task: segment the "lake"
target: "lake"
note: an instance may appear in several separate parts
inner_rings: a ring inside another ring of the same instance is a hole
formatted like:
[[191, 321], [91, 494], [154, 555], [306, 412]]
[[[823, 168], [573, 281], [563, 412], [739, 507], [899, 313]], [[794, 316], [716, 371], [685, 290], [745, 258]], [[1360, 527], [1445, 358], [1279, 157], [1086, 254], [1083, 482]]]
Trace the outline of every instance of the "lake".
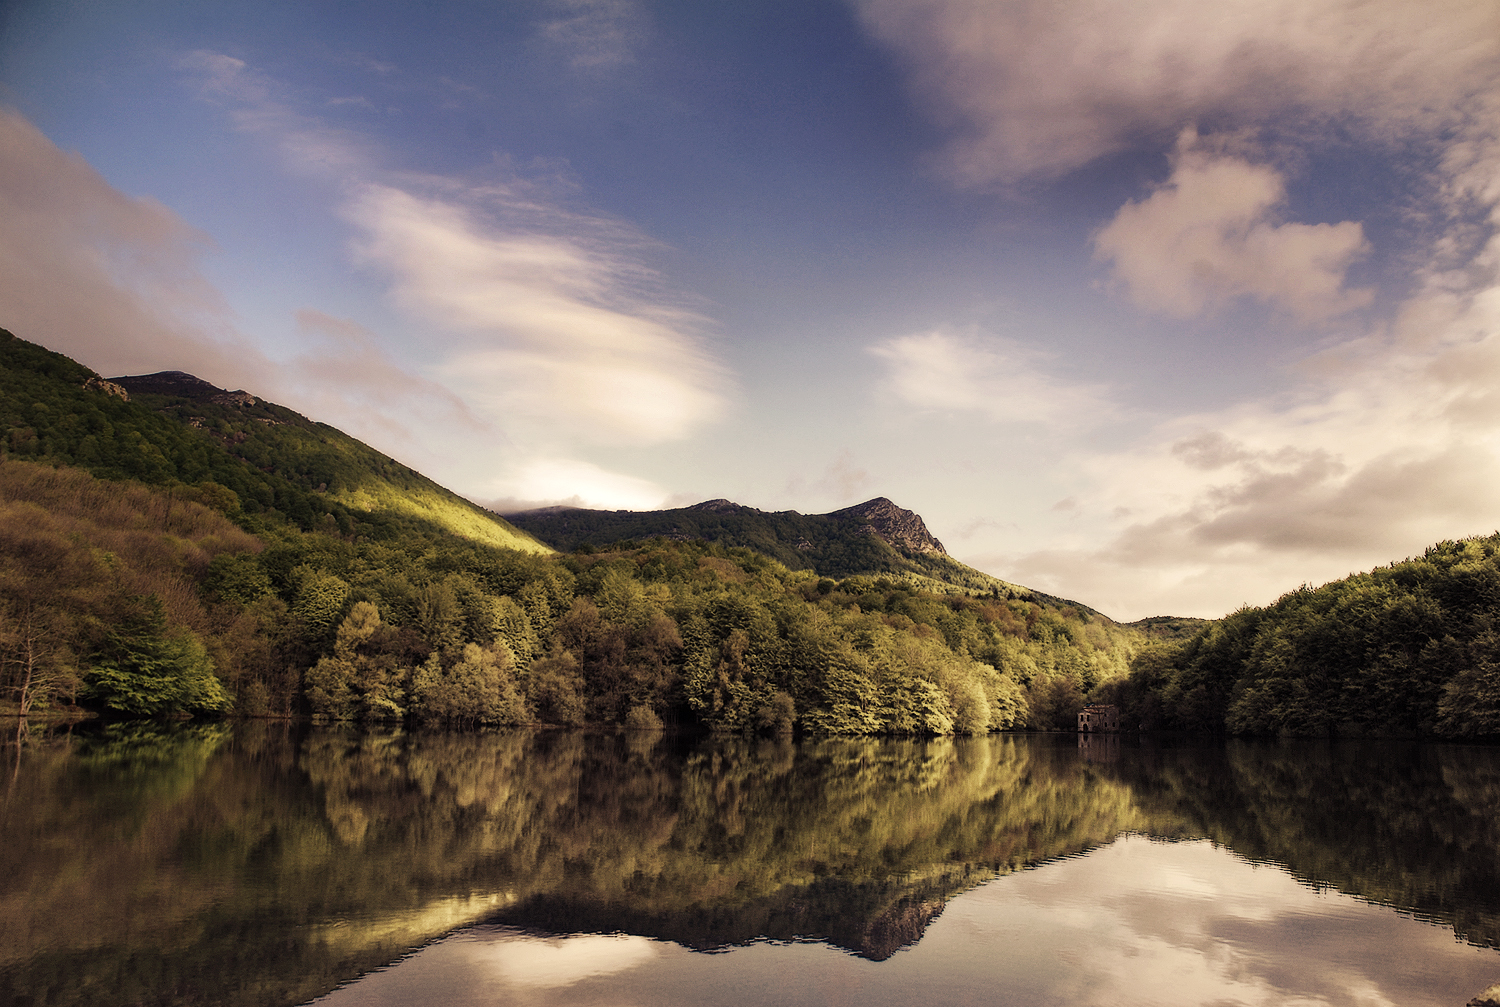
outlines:
[[963, 739], [796, 741], [568, 731], [410, 732], [261, 723], [120, 726], [54, 732], [5, 749], [0, 931], [0, 1002], [22, 1004], [714, 1004], [1198, 1004], [1461, 1005], [1500, 977], [1500, 749], [1384, 741], [1197, 741], [1053, 735]]

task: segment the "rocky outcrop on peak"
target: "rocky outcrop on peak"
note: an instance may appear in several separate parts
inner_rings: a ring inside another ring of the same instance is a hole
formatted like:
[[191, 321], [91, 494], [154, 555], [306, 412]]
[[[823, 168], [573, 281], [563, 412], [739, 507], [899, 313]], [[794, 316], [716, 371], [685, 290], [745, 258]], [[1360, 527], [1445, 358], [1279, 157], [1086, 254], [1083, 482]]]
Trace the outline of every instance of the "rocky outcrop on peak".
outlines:
[[738, 504], [723, 498], [716, 498], [683, 508], [684, 510], [717, 514], [740, 514], [744, 513], [755, 514], [763, 513], [758, 509]]
[[866, 520], [875, 535], [894, 547], [910, 553], [947, 555], [945, 548], [927, 529], [921, 517], [914, 512], [900, 507], [887, 498], [878, 497], [855, 506], [832, 512], [830, 516], [846, 516]]
[[83, 386], [85, 390], [97, 391], [120, 398], [125, 401], [129, 402], [129, 392], [119, 384], [102, 378], [96, 375], [84, 382]]
[[253, 395], [243, 390], [229, 391], [188, 373], [180, 371], [163, 371], [144, 375], [114, 377], [107, 382], [131, 393], [173, 396], [228, 406], [254, 406], [259, 400]]

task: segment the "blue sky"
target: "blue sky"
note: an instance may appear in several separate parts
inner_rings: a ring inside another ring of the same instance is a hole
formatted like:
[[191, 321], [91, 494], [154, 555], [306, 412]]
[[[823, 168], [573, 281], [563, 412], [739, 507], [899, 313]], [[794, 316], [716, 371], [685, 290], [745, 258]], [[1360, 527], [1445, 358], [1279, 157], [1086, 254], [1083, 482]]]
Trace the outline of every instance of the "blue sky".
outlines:
[[1492, 2], [1275, 2], [882, 0], [731, 3], [559, 0], [496, 3], [9, 2], [0, 18], [0, 324], [111, 375], [177, 367], [266, 396], [344, 428], [475, 499], [510, 508], [558, 501], [644, 509], [724, 496], [762, 508], [821, 512], [881, 494], [917, 511], [960, 560], [1128, 619], [1157, 613], [1212, 615], [1500, 526], [1500, 241], [1500, 11]]

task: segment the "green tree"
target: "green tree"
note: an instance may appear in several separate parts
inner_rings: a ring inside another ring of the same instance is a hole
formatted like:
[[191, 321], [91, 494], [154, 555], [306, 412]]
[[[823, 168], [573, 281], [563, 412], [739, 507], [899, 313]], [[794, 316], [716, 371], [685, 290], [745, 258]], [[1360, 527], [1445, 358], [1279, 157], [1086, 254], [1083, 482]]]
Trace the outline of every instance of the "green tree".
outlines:
[[232, 704], [214, 673], [213, 664], [202, 642], [190, 630], [167, 628], [159, 599], [149, 597], [138, 599], [132, 611], [123, 614], [115, 628], [109, 632], [104, 648], [94, 659], [84, 679], [84, 694], [111, 710], [135, 717], [180, 712], [226, 712]]

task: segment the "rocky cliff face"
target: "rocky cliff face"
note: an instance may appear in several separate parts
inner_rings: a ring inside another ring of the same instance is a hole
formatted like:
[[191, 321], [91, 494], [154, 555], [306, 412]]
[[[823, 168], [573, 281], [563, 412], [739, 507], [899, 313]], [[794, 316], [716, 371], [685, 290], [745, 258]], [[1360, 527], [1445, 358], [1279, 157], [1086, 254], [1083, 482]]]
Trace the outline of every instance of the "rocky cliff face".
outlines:
[[850, 516], [868, 521], [873, 533], [897, 549], [912, 553], [934, 553], [946, 555], [946, 551], [941, 542], [931, 535], [920, 516], [895, 504], [887, 498], [879, 497], [851, 507], [832, 512], [829, 516]]

